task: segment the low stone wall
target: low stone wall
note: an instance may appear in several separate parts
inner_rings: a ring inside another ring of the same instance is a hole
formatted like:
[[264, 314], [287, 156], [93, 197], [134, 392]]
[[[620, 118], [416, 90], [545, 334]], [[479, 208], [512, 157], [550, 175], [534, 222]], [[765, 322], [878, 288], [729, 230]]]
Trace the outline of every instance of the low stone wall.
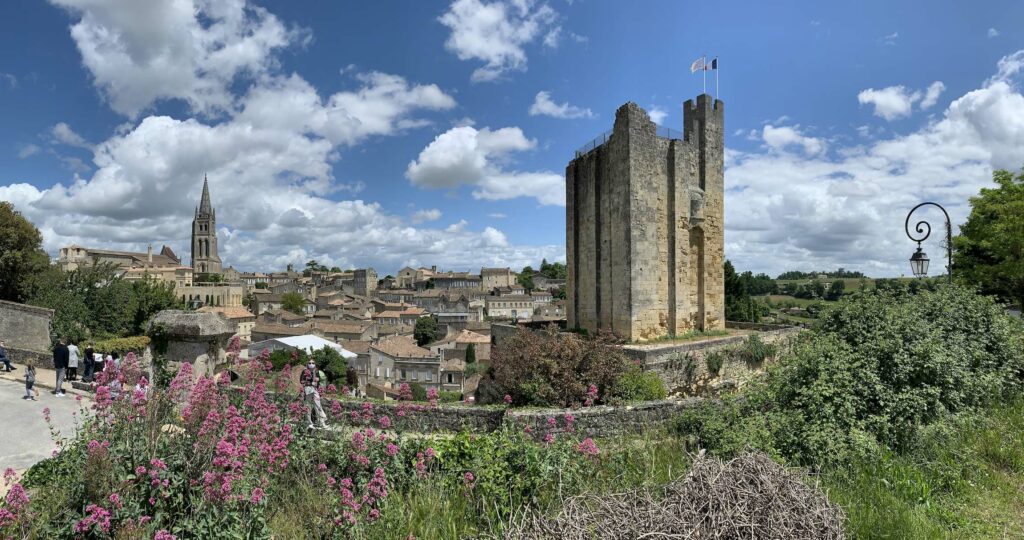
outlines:
[[50, 309], [6, 301], [0, 301], [0, 339], [4, 339], [9, 349], [20, 349], [28, 351], [44, 352], [51, 350], [51, 322], [54, 312]]
[[[707, 358], [709, 353], [726, 350], [744, 344], [753, 333], [690, 342], [643, 345], [626, 345], [622, 347], [628, 356], [639, 363], [643, 369], [659, 374], [671, 394], [694, 395], [703, 395], [714, 392], [722, 388], [734, 388], [742, 385], [764, 369], [762, 365], [752, 366], [728, 355], [722, 355], [723, 364], [716, 375], [709, 372]], [[781, 343], [804, 329], [796, 327], [781, 327], [773, 330], [762, 330], [755, 333], [766, 343]]]
[[8, 357], [13, 364], [29, 365], [51, 369], [53, 368], [53, 361], [52, 352], [44, 352], [12, 347], [8, 346], [6, 349]]
[[[388, 416], [395, 428], [425, 433], [449, 432], [454, 433], [465, 431], [477, 433], [485, 433], [497, 430], [501, 425], [505, 413], [505, 409], [466, 405], [441, 405], [434, 407], [420, 403], [396, 402], [365, 402], [324, 399], [322, 404], [332, 421], [354, 426], [364, 425], [367, 417], [378, 419], [383, 416]], [[340, 416], [330, 414], [336, 400], [344, 413]], [[399, 415], [400, 409], [404, 411], [404, 415]], [[367, 409], [367, 403], [371, 404], [372, 408]]]
[[[635, 434], [665, 427], [683, 410], [694, 407], [703, 402], [703, 398], [693, 397], [679, 400], [668, 400], [652, 401], [623, 406], [597, 406], [578, 409], [508, 410], [504, 417], [505, 424], [520, 430], [529, 427], [531, 432], [540, 438], [547, 433], [558, 434], [570, 431], [585, 437], [605, 437], [629, 434]], [[571, 427], [566, 419], [569, 414], [572, 418]]]

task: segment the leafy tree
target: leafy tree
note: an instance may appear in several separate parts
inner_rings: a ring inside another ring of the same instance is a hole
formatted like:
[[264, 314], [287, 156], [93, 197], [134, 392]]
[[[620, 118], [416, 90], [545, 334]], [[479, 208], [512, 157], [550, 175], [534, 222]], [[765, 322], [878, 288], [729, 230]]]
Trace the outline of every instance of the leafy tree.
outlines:
[[845, 291], [845, 283], [842, 279], [838, 279], [833, 281], [826, 292], [825, 297], [828, 300], [833, 300], [831, 301], [839, 300], [843, 295]]
[[476, 362], [475, 344], [471, 343], [466, 347], [465, 360], [465, 364], [471, 364]]
[[565, 264], [556, 262], [557, 263], [548, 263], [546, 259], [543, 258], [539, 272], [544, 276], [550, 279], [567, 279], [567, 270]]
[[567, 298], [566, 287], [562, 285], [552, 292], [552, 298], [555, 300], [564, 300]]
[[335, 267], [331, 267], [329, 271], [332, 273], [341, 273], [342, 271], [340, 267], [334, 266]]
[[982, 293], [995, 295], [1006, 301], [1014, 302], [1019, 306], [1024, 306], [1024, 172], [1015, 176], [1007, 170], [995, 170], [992, 178], [1000, 187], [982, 189], [979, 196], [970, 199], [972, 209], [967, 221], [960, 229], [960, 234], [954, 240], [954, 274], [958, 280], [967, 284], [979, 286]]
[[314, 272], [324, 272], [329, 271], [327, 267], [319, 263], [315, 260], [310, 260], [306, 263], [305, 268], [302, 272], [304, 276], [308, 277]]
[[[102, 339], [127, 335], [137, 328], [137, 318], [149, 319], [146, 314], [159, 300], [150, 297], [141, 312], [133, 284], [119, 277], [120, 272], [114, 264], [103, 263], [92, 266], [85, 266], [66, 273], [56, 266], [52, 266], [35, 278], [36, 293], [28, 303], [56, 310], [51, 328], [56, 336], [64, 336], [79, 340], [90, 337]], [[158, 298], [161, 293], [153, 295]]]
[[440, 334], [436, 318], [431, 317], [421, 317], [415, 322], [414, 335], [417, 345], [422, 346], [437, 341]]
[[258, 282], [256, 283], [255, 284], [255, 288], [265, 290], [269, 288], [269, 284], [265, 282]]
[[414, 382], [409, 385], [412, 395], [413, 401], [422, 402], [428, 400], [428, 395], [426, 390], [421, 384]]
[[322, 349], [316, 350], [311, 355], [318, 368], [323, 371], [327, 378], [328, 382], [337, 384], [346, 381], [348, 368], [349, 369], [347, 360], [336, 350], [328, 346], [324, 346]]
[[132, 334], [141, 335], [145, 333], [150, 319], [158, 312], [167, 309], [182, 309], [185, 303], [174, 293], [175, 287], [172, 282], [159, 281], [150, 277], [145, 279], [135, 281], [131, 283], [134, 300], [134, 312]]
[[521, 272], [517, 276], [517, 283], [524, 287], [528, 292], [535, 288], [533, 280], [533, 276], [535, 272], [530, 265], [523, 267]]
[[0, 202], [0, 299], [18, 302], [23, 302], [31, 296], [32, 292], [33, 277], [46, 270], [49, 265], [49, 258], [41, 248], [42, 238], [40, 233], [33, 224], [16, 211], [11, 202]]
[[282, 308], [290, 312], [297, 314], [303, 314], [307, 301], [303, 295], [297, 292], [289, 292], [282, 294], [281, 298]]
[[760, 318], [761, 309], [756, 301], [752, 298], [744, 285], [743, 281], [736, 272], [731, 262], [727, 260], [724, 265], [725, 310], [726, 320], [737, 321], [757, 322]]

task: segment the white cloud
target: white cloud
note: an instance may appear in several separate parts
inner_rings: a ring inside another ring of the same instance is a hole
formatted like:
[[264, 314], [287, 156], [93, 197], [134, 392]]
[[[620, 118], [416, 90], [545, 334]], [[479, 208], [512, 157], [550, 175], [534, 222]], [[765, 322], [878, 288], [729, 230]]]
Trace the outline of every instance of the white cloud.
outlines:
[[826, 148], [826, 144], [822, 139], [806, 136], [800, 131], [799, 126], [783, 126], [777, 127], [770, 125], [765, 125], [762, 132], [762, 137], [767, 146], [776, 151], [783, 151], [787, 148], [793, 146], [800, 146], [806, 154], [811, 156], [820, 154], [824, 152]]
[[945, 85], [940, 81], [935, 81], [923, 92], [909, 89], [903, 86], [892, 86], [880, 89], [869, 88], [860, 92], [857, 97], [860, 104], [871, 104], [874, 108], [874, 114], [889, 121], [910, 116], [916, 102], [921, 110], [929, 108], [937, 103], [939, 97], [945, 89]]
[[414, 185], [429, 188], [453, 188], [463, 185], [476, 186], [472, 196], [479, 199], [500, 200], [521, 197], [534, 197], [543, 205], [564, 205], [564, 180], [561, 175], [549, 171], [535, 172], [506, 171], [503, 166], [508, 160], [510, 154], [535, 148], [536, 142], [527, 138], [518, 127], [507, 127], [493, 131], [487, 128], [478, 129], [468, 126], [451, 129], [435, 138], [407, 167], [406, 175]]
[[60, 122], [51, 128], [51, 133], [55, 141], [65, 145], [87, 149], [91, 149], [93, 145], [89, 143], [77, 133], [66, 123]]
[[20, 147], [17, 154], [20, 159], [24, 159], [39, 153], [41, 149], [38, 145], [32, 144], [25, 144]]
[[3, 81], [8, 87], [12, 89], [17, 88], [18, 84], [18, 80], [16, 76], [12, 74], [4, 72], [0, 72], [0, 81]]
[[894, 33], [881, 37], [880, 41], [886, 45], [893, 46], [895, 45], [899, 37], [899, 32], [892, 32]]
[[502, 213], [490, 213], [489, 212], [488, 217], [495, 219], [503, 219], [507, 217], [507, 215]]
[[438, 209], [422, 209], [413, 213], [411, 220], [413, 224], [418, 224], [431, 221], [436, 221], [442, 217], [442, 212]]
[[935, 81], [927, 88], [923, 97], [919, 105], [920, 109], [927, 109], [936, 104], [940, 95], [945, 89], [945, 85], [940, 81]]
[[874, 114], [887, 120], [892, 120], [910, 115], [913, 103], [921, 98], [920, 92], [912, 92], [903, 86], [892, 86], [877, 90], [872, 88], [861, 91], [857, 97], [860, 104], [872, 104], [874, 108]]
[[[502, 231], [492, 228], [475, 229], [465, 224], [454, 230], [411, 225], [409, 216], [391, 214], [373, 201], [334, 199], [363, 191], [364, 181], [338, 181], [333, 174], [343, 151], [372, 137], [393, 135], [431, 123], [422, 113], [454, 108], [455, 100], [434, 84], [414, 84], [399, 76], [376, 72], [355, 74], [352, 88], [324, 96], [299, 75], [274, 74], [277, 29], [294, 38], [269, 12], [237, 2], [227, 5], [205, 1], [196, 7], [188, 0], [166, 3], [101, 0], [60, 0], [80, 18], [71, 28], [95, 83], [115, 110], [131, 115], [161, 99], [183, 99], [196, 111], [217, 114], [205, 119], [151, 115], [119, 125], [107, 139], [94, 145], [61, 123], [49, 133], [55, 142], [89, 148], [95, 169], [92, 173], [81, 159], [58, 156], [76, 173], [45, 190], [24, 182], [0, 185], [0, 198], [14, 202], [43, 232], [44, 246], [52, 255], [61, 246], [73, 243], [97, 247], [143, 250], [148, 243], [165, 243], [187, 257], [191, 218], [206, 173], [217, 211], [222, 259], [238, 268], [269, 270], [314, 258], [332, 266], [372, 266], [390, 272], [412, 261], [426, 261], [455, 269], [488, 266], [522, 266], [543, 257], [555, 260], [565, 252], [559, 245], [512, 245]], [[517, 128], [484, 133], [477, 143], [499, 173], [506, 154], [534, 147]], [[175, 79], [160, 87], [160, 69], [172, 71]], [[417, 218], [433, 218], [432, 209]], [[238, 96], [230, 89], [246, 89]]]
[[529, 110], [529, 115], [534, 116], [543, 115], [561, 119], [592, 118], [595, 114], [588, 108], [582, 108], [571, 105], [567, 102], [558, 104], [551, 100], [549, 91], [541, 91], [536, 94], [535, 99]]
[[272, 52], [300, 40], [302, 33], [288, 28], [265, 9], [247, 4], [245, 0], [218, 2], [203, 0], [50, 0], [53, 4], [66, 8], [76, 20], [71, 27], [71, 34], [94, 81], [116, 112], [133, 117], [159, 99], [180, 99], [186, 101], [195, 112], [209, 114], [229, 110], [232, 104], [230, 86], [238, 75], [264, 73], [273, 67]]
[[557, 45], [560, 28], [555, 25], [558, 15], [547, 3], [530, 0], [498, 0], [488, 3], [478, 0], [455, 0], [438, 20], [452, 31], [444, 46], [461, 60], [480, 60], [486, 64], [473, 72], [471, 79], [475, 82], [494, 81], [510, 71], [525, 71], [527, 64], [527, 56], [524, 47], [542, 35], [544, 43], [549, 47]]
[[[984, 187], [991, 187], [992, 168], [1019, 169], [1024, 162], [1024, 99], [1015, 80], [1007, 77], [1024, 57], [1024, 51], [1004, 58], [999, 65], [1000, 73], [978, 88], [954, 99], [938, 118], [915, 131], [869, 142], [836, 147], [830, 154], [786, 152], [754, 152], [728, 151], [726, 157], [726, 254], [738, 268], [774, 273], [797, 268], [805, 270], [839, 267], [862, 270], [875, 277], [908, 274], [907, 261], [915, 246], [902, 232], [906, 212], [919, 202], [933, 200], [949, 209], [955, 227], [964, 222], [970, 208], [967, 200]], [[925, 247], [935, 260], [941, 259], [939, 241], [934, 234]], [[922, 214], [939, 231], [942, 215]], [[799, 140], [790, 134], [778, 140]]]
[[994, 28], [989, 28], [987, 32], [987, 36], [990, 38], [994, 38], [999, 36], [1000, 35], [999, 31]]
[[664, 120], [667, 116], [668, 113], [663, 108], [656, 106], [651, 106], [647, 111], [648, 115], [653, 122], [660, 125]]

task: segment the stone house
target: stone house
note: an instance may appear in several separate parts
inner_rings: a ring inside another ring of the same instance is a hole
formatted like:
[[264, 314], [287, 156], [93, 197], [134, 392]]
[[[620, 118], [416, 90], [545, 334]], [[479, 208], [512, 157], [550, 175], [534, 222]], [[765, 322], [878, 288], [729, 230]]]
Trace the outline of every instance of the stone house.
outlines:
[[440, 371], [440, 390], [445, 391], [463, 393], [465, 384], [465, 363], [463, 359], [457, 358], [441, 360]]
[[349, 360], [348, 364], [357, 374], [359, 379], [358, 388], [365, 392], [366, 386], [368, 382], [368, 377], [370, 373], [370, 351], [371, 341], [356, 340], [344, 341], [340, 343], [345, 349], [357, 355], [357, 357]]
[[540, 306], [551, 303], [553, 299], [551, 292], [546, 290], [538, 290], [530, 293], [530, 295], [533, 299], [535, 309]]
[[[490, 361], [491, 348], [490, 337], [467, 330], [462, 330], [450, 334], [438, 341], [427, 346], [431, 352], [437, 355], [444, 360], [458, 357], [465, 358], [465, 352], [471, 344], [474, 349], [475, 356], [477, 361]], [[448, 354], [456, 351], [462, 352], [460, 354]]]
[[385, 290], [379, 289], [373, 293], [375, 298], [386, 303], [412, 303], [415, 293], [414, 291], [406, 289], [401, 289]]
[[254, 342], [264, 341], [270, 339], [308, 334], [316, 334], [316, 331], [303, 326], [293, 327], [281, 324], [271, 323], [262, 323], [257, 321], [251, 332], [251, 340]]
[[565, 300], [559, 300], [537, 307], [535, 310], [534, 316], [548, 319], [560, 319], [565, 318], [566, 314], [565, 309]]
[[258, 320], [263, 323], [281, 324], [294, 327], [302, 325], [307, 321], [307, 317], [281, 309], [269, 309], [258, 315]]
[[256, 323], [256, 316], [244, 307], [223, 307], [205, 306], [195, 310], [199, 312], [205, 312], [218, 313], [233, 323], [237, 325], [236, 336], [243, 341], [251, 341], [252, 331]]
[[[433, 288], [438, 290], [473, 289], [477, 289], [481, 288], [481, 277], [466, 272], [449, 272], [441, 274], [436, 274], [428, 281], [433, 283]], [[416, 288], [421, 290], [427, 288], [426, 282], [416, 283]]]
[[371, 321], [331, 321], [311, 320], [304, 324], [304, 327], [316, 331], [321, 334], [326, 338], [339, 342], [348, 341], [370, 341], [378, 338], [378, 325]]
[[532, 318], [534, 313], [534, 306], [532, 297], [525, 295], [504, 295], [500, 296], [489, 297], [486, 302], [486, 313], [489, 318], [496, 319], [506, 319], [523, 320]]
[[411, 336], [395, 336], [370, 345], [370, 371], [367, 382], [388, 387], [396, 387], [403, 383], [418, 383], [427, 388], [440, 388], [440, 359], [430, 351], [416, 345]]
[[502, 287], [510, 287], [516, 283], [516, 274], [511, 269], [507, 268], [481, 268], [481, 285], [483, 289], [490, 290]]
[[400, 288], [413, 288], [416, 284], [426, 282], [437, 273], [436, 265], [428, 269], [423, 267], [416, 269], [409, 267], [402, 268], [399, 272], [396, 278], [396, 286]]
[[524, 295], [527, 294], [525, 287], [517, 283], [512, 284], [512, 285], [504, 287], [500, 287], [492, 290], [492, 294], [498, 296]]

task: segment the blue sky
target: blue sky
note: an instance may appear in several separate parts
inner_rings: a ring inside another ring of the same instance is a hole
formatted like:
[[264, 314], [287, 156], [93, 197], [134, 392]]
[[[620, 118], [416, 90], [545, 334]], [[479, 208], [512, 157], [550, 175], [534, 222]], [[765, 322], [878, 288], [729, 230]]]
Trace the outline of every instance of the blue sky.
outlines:
[[203, 173], [208, 173], [218, 216], [223, 260], [239, 268], [269, 270], [314, 258], [337, 266], [373, 266], [385, 274], [409, 263], [463, 269], [564, 259], [564, 168], [574, 149], [610, 127], [615, 108], [634, 100], [665, 126], [680, 129], [681, 103], [701, 92], [701, 79], [687, 68], [700, 54], [718, 55], [727, 129], [727, 255], [741, 269], [770, 272], [842, 266], [881, 276], [902, 274], [913, 245], [902, 234], [904, 212], [922, 199], [938, 200], [961, 222], [969, 210], [966, 199], [990, 183], [991, 168], [1024, 166], [1024, 97], [1020, 93], [1024, 4], [990, 1], [981, 8], [961, 2], [644, 2], [576, 1], [318, 2], [179, 0], [175, 3], [128, 0], [17, 0], [0, 5], [0, 197], [11, 201], [41, 228], [49, 252], [69, 243], [137, 250], [166, 243], [186, 258], [192, 208], [197, 204]]

